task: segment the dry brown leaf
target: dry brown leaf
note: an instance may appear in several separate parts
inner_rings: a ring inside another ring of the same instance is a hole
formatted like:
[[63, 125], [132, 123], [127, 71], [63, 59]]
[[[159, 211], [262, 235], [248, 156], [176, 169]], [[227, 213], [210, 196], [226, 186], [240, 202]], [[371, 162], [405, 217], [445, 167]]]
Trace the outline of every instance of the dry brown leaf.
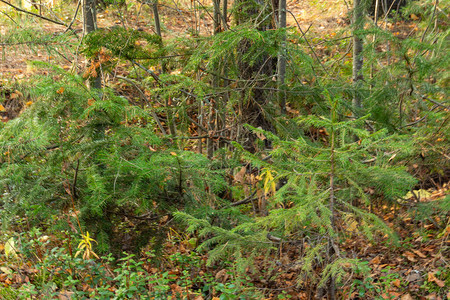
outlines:
[[74, 293], [74, 292], [63, 290], [59, 293], [58, 298], [58, 299], [63, 300], [68, 300], [73, 299], [72, 297]]
[[422, 249], [424, 251], [428, 252], [432, 252], [434, 251], [436, 246], [435, 245], [431, 245], [429, 246], [428, 246]]
[[217, 272], [215, 276], [216, 280], [218, 280], [223, 283], [227, 281], [230, 275], [229, 275], [227, 270], [225, 269], [223, 269], [218, 272]]
[[428, 272], [428, 281], [433, 282], [434, 282], [441, 288], [443, 288], [445, 286], [445, 282], [441, 280], [440, 280], [436, 277], [434, 273], [430, 272]]
[[414, 300], [414, 298], [408, 293], [406, 294], [405, 294], [402, 296], [401, 296], [400, 300]]
[[397, 292], [389, 291], [386, 293], [381, 294], [381, 297], [384, 299], [398, 299], [400, 297], [401, 293]]
[[408, 259], [408, 260], [412, 262], [416, 262], [418, 260], [415, 257], [415, 256], [412, 252], [406, 251], [402, 254]]
[[379, 256], [377, 256], [370, 261], [371, 264], [376, 264], [374, 265], [379, 264], [381, 263], [381, 260]]
[[[256, 135], [260, 140], [265, 140], [266, 138], [264, 134], [263, 133], [257, 132]], [[263, 129], [260, 127], [258, 127], [258, 129]]]
[[413, 252], [418, 256], [422, 258], [426, 258], [426, 255], [421, 252], [418, 250], [412, 250], [412, 252]]
[[391, 283], [398, 288], [401, 286], [401, 282], [400, 279], [396, 278], [398, 279], [396, 279]]
[[243, 167], [235, 174], [234, 179], [235, 181], [240, 183], [244, 183], [244, 178], [246, 171], [246, 167]]

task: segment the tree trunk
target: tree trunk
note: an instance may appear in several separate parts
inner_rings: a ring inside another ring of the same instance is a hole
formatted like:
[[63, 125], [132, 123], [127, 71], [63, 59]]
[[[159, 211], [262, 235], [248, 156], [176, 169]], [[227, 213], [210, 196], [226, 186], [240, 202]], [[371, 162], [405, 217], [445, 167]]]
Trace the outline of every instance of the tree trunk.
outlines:
[[[96, 8], [96, 0], [83, 0], [82, 4], [83, 22], [83, 36], [85, 36], [97, 29]], [[89, 82], [89, 86], [97, 89], [101, 89], [101, 72], [97, 72], [97, 76], [90, 79]]]
[[353, 116], [357, 117], [362, 106], [359, 90], [363, 82], [363, 75], [362, 71], [363, 65], [363, 43], [361, 31], [364, 29], [364, 0], [354, 0], [353, 15], [353, 72], [352, 76], [353, 82], [354, 92], [352, 104], [353, 108]]
[[227, 30], [228, 28], [228, 10], [228, 0], [222, 0], [223, 3], [222, 4], [223, 7], [222, 12], [223, 30]]
[[[277, 65], [278, 73], [278, 100], [281, 110], [282, 114], [286, 114], [286, 93], [285, 84], [286, 62], [286, 36], [285, 31], [282, 36], [281, 41], [280, 52], [278, 56], [278, 67]], [[284, 30], [286, 27], [286, 0], [279, 0], [279, 7], [278, 11], [279, 15], [278, 20], [278, 28]]]
[[[240, 103], [239, 113], [242, 118], [241, 123], [247, 123], [254, 127], [260, 127], [265, 130], [274, 132], [274, 128], [267, 115], [264, 107], [269, 101], [273, 93], [267, 90], [266, 85], [273, 81], [270, 79], [276, 76], [277, 58], [267, 54], [263, 55], [255, 62], [251, 64], [247, 61], [244, 61], [243, 58], [252, 46], [252, 40], [243, 38], [240, 43], [237, 54], [238, 58], [238, 65], [241, 81], [243, 84], [242, 100]], [[273, 29], [274, 25], [271, 18], [265, 13], [267, 7], [278, 8], [278, 1], [263, 0], [259, 1], [240, 0], [234, 3], [239, 6], [239, 10], [235, 11], [235, 20], [238, 25], [246, 23], [258, 24], [257, 30], [263, 31]], [[249, 151], [255, 151], [256, 147], [255, 143], [257, 137], [244, 128], [242, 137], [237, 137]], [[249, 92], [248, 86], [252, 86]]]
[[220, 0], [213, 0], [214, 8], [214, 12], [213, 16], [214, 20], [214, 34], [220, 33], [222, 31], [221, 27], [222, 21], [220, 9]]
[[96, 18], [96, 7], [95, 9], [96, 1], [94, 0], [83, 0], [83, 36], [84, 36], [97, 29]]

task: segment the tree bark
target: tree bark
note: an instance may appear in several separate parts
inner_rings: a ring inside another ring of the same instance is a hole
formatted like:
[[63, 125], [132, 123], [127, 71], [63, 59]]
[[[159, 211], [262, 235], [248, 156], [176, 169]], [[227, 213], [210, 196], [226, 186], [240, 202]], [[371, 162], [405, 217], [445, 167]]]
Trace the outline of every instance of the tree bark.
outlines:
[[[96, 0], [83, 0], [82, 4], [83, 20], [83, 37], [96, 30], [97, 29], [96, 8]], [[89, 86], [97, 89], [101, 89], [101, 72], [97, 72], [97, 76], [89, 80]]]
[[362, 106], [361, 97], [360, 99], [359, 90], [363, 81], [363, 75], [362, 71], [363, 67], [363, 41], [361, 32], [364, 28], [364, 0], [354, 0], [353, 15], [353, 73], [352, 75], [354, 91], [352, 104], [353, 108], [353, 116], [357, 117]]
[[[285, 84], [286, 62], [286, 34], [284, 31], [281, 39], [280, 52], [278, 56], [277, 68], [278, 70], [278, 100], [281, 110], [282, 114], [286, 114], [286, 95]], [[278, 28], [284, 30], [286, 27], [286, 0], [279, 0], [279, 7], [278, 11], [279, 15], [278, 20]]]
[[220, 33], [222, 30], [221, 26], [222, 22], [221, 14], [220, 9], [220, 0], [213, 0], [214, 10], [213, 16], [214, 20], [214, 34]]
[[[260, 127], [267, 131], [274, 131], [274, 127], [268, 117], [264, 106], [270, 101], [273, 96], [273, 92], [269, 92], [264, 88], [273, 81], [270, 79], [276, 76], [277, 58], [273, 57], [266, 53], [260, 56], [259, 59], [251, 64], [243, 59], [253, 45], [251, 39], [243, 38], [240, 43], [237, 50], [239, 75], [243, 85], [242, 100], [239, 104], [239, 113], [241, 117], [241, 124], [248, 124], [256, 128]], [[248, 0], [241, 0], [235, 1], [235, 5], [238, 5], [239, 10], [235, 10], [235, 20], [237, 25], [246, 24], [257, 24], [257, 30], [262, 31], [273, 29], [275, 25], [272, 20], [267, 14], [266, 7], [278, 8], [278, 1], [274, 1], [276, 4], [269, 0], [254, 1]], [[252, 152], [257, 150], [255, 142], [258, 138], [246, 129], [244, 129], [241, 136], [237, 136], [238, 140], [242, 141], [245, 148]], [[248, 90], [248, 86], [252, 86], [251, 91]], [[261, 52], [266, 51], [261, 48]]]
[[96, 10], [95, 5], [96, 7], [96, 1], [94, 0], [83, 0], [83, 36], [84, 36], [97, 29]]

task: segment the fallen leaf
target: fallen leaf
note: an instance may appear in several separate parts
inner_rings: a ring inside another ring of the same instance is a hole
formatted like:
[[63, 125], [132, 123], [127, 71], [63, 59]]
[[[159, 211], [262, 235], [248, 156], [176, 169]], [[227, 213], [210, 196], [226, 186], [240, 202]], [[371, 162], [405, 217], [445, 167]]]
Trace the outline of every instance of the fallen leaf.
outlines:
[[412, 250], [412, 252], [413, 252], [418, 256], [422, 258], [426, 258], [426, 255], [421, 252], [418, 250]]
[[441, 288], [443, 288], [445, 286], [445, 282], [441, 280], [439, 280], [436, 276], [435, 278], [435, 274], [431, 272], [428, 272], [428, 281], [433, 282], [434, 282]]
[[373, 264], [380, 264], [381, 260], [379, 256], [377, 256], [371, 260], [370, 263]]
[[396, 278], [398, 279], [396, 279], [391, 283], [398, 288], [401, 286], [401, 282], [400, 279]]
[[12, 274], [12, 270], [10, 268], [4, 267], [0, 267], [0, 271], [3, 272], [3, 273], [9, 275], [7, 274]]
[[220, 270], [220, 271], [216, 273], [215, 278], [217, 280], [223, 283], [224, 283], [228, 280], [230, 275], [229, 275], [227, 270], [225, 269], [224, 269]]
[[12, 237], [6, 242], [5, 247], [5, 249], [4, 249], [6, 257], [16, 257], [18, 256], [17, 251], [15, 247], [15, 242], [13, 237]]
[[416, 262], [417, 260], [415, 259], [415, 255], [411, 252], [407, 251], [403, 253], [403, 254], [408, 260], [412, 262]]
[[410, 282], [409, 283], [413, 282], [417, 282], [421, 281], [421, 276], [419, 272], [415, 270], [414, 270], [406, 277], [406, 281]]
[[393, 154], [389, 159], [388, 162], [392, 161], [396, 156], [398, 154], [397, 153]]
[[14, 92], [10, 94], [10, 99], [15, 99], [19, 97], [23, 96], [23, 95], [20, 91], [16, 90]]
[[398, 299], [401, 294], [402, 293], [397, 292], [389, 291], [386, 293], [382, 293], [381, 296], [383, 299]]
[[239, 183], [244, 183], [245, 176], [246, 172], [246, 167], [244, 166], [245, 167], [241, 167], [241, 168], [234, 176], [234, 180]]
[[0, 111], [5, 111], [6, 110], [3, 105], [0, 104]]
[[72, 297], [74, 293], [74, 292], [63, 290], [59, 293], [58, 298], [58, 299], [63, 300], [67, 300], [65, 299], [69, 300], [73, 298]]
[[[266, 138], [264, 134], [263, 133], [257, 132], [256, 135], [260, 140], [265, 140]], [[258, 127], [258, 129], [263, 129], [260, 127]]]
[[406, 294], [405, 294], [399, 299], [402, 300], [414, 300], [414, 298], [408, 293]]

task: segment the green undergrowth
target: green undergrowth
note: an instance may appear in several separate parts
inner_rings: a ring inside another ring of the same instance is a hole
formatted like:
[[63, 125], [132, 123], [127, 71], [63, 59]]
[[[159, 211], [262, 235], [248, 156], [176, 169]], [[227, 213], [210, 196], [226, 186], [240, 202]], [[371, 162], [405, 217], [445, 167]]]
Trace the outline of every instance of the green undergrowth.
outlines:
[[203, 256], [191, 250], [180, 253], [168, 253], [157, 258], [153, 251], [143, 251], [139, 257], [133, 254], [123, 253], [120, 258], [114, 258], [111, 254], [98, 259], [92, 258], [86, 259], [75, 255], [77, 236], [61, 233], [59, 237], [45, 235], [38, 229], [33, 229], [28, 232], [19, 235], [15, 234], [10, 241], [14, 241], [13, 250], [8, 251], [8, 257], [0, 262], [1, 271], [7, 276], [1, 280], [0, 297], [4, 299], [48, 299], [56, 297], [67, 297], [71, 299], [183, 299], [201, 296], [205, 297], [218, 296], [222, 299], [243, 299], [251, 295], [259, 295], [251, 288], [252, 284], [245, 278], [233, 277], [233, 271], [229, 271], [229, 277], [233, 278], [233, 282], [222, 282], [213, 275], [217, 270], [206, 268]]

